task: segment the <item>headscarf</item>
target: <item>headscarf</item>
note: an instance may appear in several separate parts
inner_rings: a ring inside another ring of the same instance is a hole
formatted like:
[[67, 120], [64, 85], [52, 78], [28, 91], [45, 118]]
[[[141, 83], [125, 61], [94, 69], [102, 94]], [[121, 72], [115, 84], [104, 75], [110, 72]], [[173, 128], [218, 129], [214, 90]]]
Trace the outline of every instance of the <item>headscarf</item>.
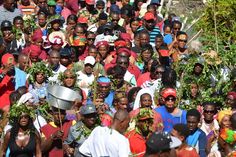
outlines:
[[14, 66], [15, 62], [14, 57], [12, 54], [8, 53], [7, 53], [3, 55], [1, 61], [2, 65], [6, 65], [10, 63], [12, 63]]
[[231, 116], [232, 114], [232, 110], [226, 109], [225, 110], [221, 110], [218, 114], [218, 119], [219, 125], [221, 123], [223, 118], [226, 116]]
[[43, 34], [43, 33], [40, 28], [38, 29], [36, 29], [33, 34], [32, 37], [32, 41], [35, 41], [42, 38]]
[[146, 93], [150, 95], [151, 95], [152, 102], [152, 106], [150, 107], [155, 108], [154, 95], [150, 89], [148, 88], [142, 88], [137, 94], [136, 98], [135, 98], [133, 110], [135, 110], [139, 108], [140, 108], [140, 99], [141, 95]]

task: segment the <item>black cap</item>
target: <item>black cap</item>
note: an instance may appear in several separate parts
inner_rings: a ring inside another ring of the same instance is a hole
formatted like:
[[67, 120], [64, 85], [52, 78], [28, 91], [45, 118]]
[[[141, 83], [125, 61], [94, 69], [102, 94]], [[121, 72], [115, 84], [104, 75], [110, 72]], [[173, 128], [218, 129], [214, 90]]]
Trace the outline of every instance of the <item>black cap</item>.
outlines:
[[10, 21], [6, 20], [5, 20], [3, 21], [2, 21], [1, 25], [1, 29], [4, 28], [12, 28], [12, 23]]

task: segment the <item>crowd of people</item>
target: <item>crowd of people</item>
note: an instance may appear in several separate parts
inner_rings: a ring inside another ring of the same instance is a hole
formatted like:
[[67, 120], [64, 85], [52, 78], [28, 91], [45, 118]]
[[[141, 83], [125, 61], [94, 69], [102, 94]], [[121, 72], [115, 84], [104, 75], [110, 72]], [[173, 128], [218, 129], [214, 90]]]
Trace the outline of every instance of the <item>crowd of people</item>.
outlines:
[[[0, 44], [0, 58], [1, 62], [0, 77], [0, 157], [40, 157], [44, 156], [53, 157], [81, 157], [85, 156], [100, 157], [126, 157], [130, 156], [149, 157], [236, 157], [236, 65], [228, 64], [213, 50], [203, 51], [201, 43], [197, 41], [189, 42], [189, 35], [182, 30], [182, 23], [177, 14], [169, 13], [167, 19], [157, 10], [160, 5], [160, 0], [14, 0], [2, 0], [0, 6], [0, 25], [1, 29]], [[69, 95], [63, 91], [56, 91], [65, 97], [53, 101], [48, 87], [62, 86], [80, 95], [76, 100], [69, 100]], [[60, 106], [64, 101], [71, 105], [69, 109]]]

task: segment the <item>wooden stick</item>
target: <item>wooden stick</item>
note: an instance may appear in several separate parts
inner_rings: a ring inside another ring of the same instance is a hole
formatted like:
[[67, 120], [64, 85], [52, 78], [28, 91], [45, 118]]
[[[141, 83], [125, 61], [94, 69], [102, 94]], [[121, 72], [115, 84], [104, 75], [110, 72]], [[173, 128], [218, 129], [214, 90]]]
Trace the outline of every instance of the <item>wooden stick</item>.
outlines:
[[62, 126], [61, 113], [59, 107], [58, 98], [56, 102], [57, 102], [58, 111], [59, 115], [60, 129], [62, 132], [63, 130]]
[[187, 44], [188, 46], [190, 44], [192, 40], [193, 40], [201, 34], [203, 30], [202, 29], [190, 39]]

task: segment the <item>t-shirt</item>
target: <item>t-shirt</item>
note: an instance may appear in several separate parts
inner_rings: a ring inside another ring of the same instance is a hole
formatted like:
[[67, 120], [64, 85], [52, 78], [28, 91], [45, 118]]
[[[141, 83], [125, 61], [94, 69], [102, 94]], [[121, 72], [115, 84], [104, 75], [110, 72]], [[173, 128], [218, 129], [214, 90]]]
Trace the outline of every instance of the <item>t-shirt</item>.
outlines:
[[103, 157], [107, 156], [114, 157], [128, 157], [130, 154], [130, 148], [128, 139], [117, 131], [111, 128], [98, 126], [92, 132], [88, 138], [81, 146], [79, 149], [80, 153], [87, 156], [99, 157], [103, 156]]
[[85, 91], [86, 95], [88, 95], [90, 88], [90, 87], [92, 84], [95, 78], [95, 76], [93, 74], [89, 75], [85, 74], [81, 71], [80, 70], [77, 74], [78, 78], [77, 76], [77, 82], [80, 88], [84, 91]]

